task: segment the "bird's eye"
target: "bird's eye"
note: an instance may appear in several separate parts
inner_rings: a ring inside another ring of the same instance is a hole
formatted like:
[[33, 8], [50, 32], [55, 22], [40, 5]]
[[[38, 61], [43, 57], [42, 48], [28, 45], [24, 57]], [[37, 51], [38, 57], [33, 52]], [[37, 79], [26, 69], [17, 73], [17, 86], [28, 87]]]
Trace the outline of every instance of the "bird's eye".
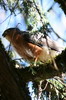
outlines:
[[7, 34], [7, 31], [5, 31], [5, 34]]
[[7, 35], [7, 31], [5, 31], [4, 34]]
[[2, 36], [5, 37], [7, 35], [7, 31], [5, 31]]

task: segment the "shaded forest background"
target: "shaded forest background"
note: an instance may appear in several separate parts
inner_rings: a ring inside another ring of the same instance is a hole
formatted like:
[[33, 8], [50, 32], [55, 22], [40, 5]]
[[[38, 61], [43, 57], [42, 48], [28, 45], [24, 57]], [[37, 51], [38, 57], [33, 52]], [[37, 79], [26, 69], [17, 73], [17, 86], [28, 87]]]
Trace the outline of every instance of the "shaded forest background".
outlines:
[[[3, 46], [6, 45], [2, 43], [2, 39], [0, 39], [0, 99], [3, 100], [38, 100], [65, 100], [66, 98], [66, 86], [65, 79], [64, 79], [66, 76], [65, 77], [66, 67], [66, 49], [63, 50], [61, 54], [59, 54], [56, 58], [55, 56], [55, 61], [57, 66], [59, 70], [57, 70], [53, 67], [54, 65], [52, 61], [47, 62], [43, 64], [44, 63], [38, 63], [36, 67], [33, 66], [33, 64], [28, 67], [21, 65], [22, 59], [19, 59], [19, 62], [15, 61], [17, 60], [13, 60], [13, 53], [8, 45], [8, 50]], [[18, 12], [24, 16], [24, 19], [27, 27], [26, 32], [27, 30], [32, 34], [39, 33], [39, 32], [49, 36], [51, 33], [52, 31], [55, 36], [65, 42], [66, 42], [66, 40], [61, 37], [61, 36], [57, 34], [53, 28], [51, 26], [47, 19], [46, 15], [47, 14], [43, 12], [37, 0], [15, 0], [0, 0], [0, 7], [7, 13], [8, 9], [10, 13], [10, 15], [3, 21], [6, 21], [8, 17], [11, 17], [11, 15], [17, 16], [16, 13], [17, 10], [20, 11]], [[48, 9], [47, 13], [52, 9], [53, 5], [57, 2], [59, 5], [59, 6], [63, 11], [66, 15], [66, 1], [62, 0], [55, 0], [54, 4]], [[33, 93], [30, 93], [29, 90], [28, 86], [29, 82], [32, 82]], [[18, 25], [22, 23], [17, 23], [19, 24], [14, 26], [19, 28]], [[34, 93], [34, 97], [32, 99], [32, 95], [30, 95]], [[18, 68], [15, 67], [18, 66]]]

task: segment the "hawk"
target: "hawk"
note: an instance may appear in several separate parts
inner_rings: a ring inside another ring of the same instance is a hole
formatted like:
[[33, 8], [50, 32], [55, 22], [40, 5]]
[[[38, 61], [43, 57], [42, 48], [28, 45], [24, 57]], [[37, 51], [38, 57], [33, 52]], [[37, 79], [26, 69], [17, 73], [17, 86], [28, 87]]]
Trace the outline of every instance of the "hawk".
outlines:
[[41, 61], [44, 62], [48, 60], [49, 59], [51, 58], [49, 57], [55, 57], [58, 53], [59, 51], [60, 53], [61, 48], [58, 46], [56, 42], [52, 40], [51, 40], [47, 35], [45, 39], [44, 34], [39, 33], [33, 34], [32, 35], [25, 31], [21, 31], [20, 29], [16, 28], [10, 28], [6, 30], [5, 30], [3, 34], [4, 37], [9, 41], [10, 41], [10, 42], [20, 56], [24, 58], [26, 60], [31, 61], [29, 62], [34, 61], [35, 61], [36, 64], [37, 61]]

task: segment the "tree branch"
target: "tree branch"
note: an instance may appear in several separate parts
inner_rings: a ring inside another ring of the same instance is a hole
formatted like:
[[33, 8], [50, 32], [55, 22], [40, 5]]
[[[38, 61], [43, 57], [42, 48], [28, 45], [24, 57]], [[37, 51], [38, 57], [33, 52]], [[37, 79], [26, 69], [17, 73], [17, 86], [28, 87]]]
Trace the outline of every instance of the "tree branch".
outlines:
[[29, 67], [21, 69], [16, 69], [16, 70], [19, 75], [19, 76], [23, 77], [25, 81], [29, 81], [42, 80], [52, 78], [55, 76], [60, 76], [62, 72], [66, 72], [66, 51], [65, 49], [62, 53], [55, 58], [55, 62], [58, 68], [58, 70], [56, 70], [52, 61], [44, 64], [41, 64], [37, 67], [32, 67], [33, 69], [36, 73], [33, 75], [32, 72]]
[[15, 67], [15, 62], [12, 61], [10, 57], [9, 57], [2, 44], [1, 45], [1, 40], [0, 43], [0, 97], [4, 100], [26, 100], [27, 97], [27, 100], [31, 100], [30, 95], [29, 97], [29, 92], [26, 87], [26, 82], [21, 78], [20, 78], [16, 72]]

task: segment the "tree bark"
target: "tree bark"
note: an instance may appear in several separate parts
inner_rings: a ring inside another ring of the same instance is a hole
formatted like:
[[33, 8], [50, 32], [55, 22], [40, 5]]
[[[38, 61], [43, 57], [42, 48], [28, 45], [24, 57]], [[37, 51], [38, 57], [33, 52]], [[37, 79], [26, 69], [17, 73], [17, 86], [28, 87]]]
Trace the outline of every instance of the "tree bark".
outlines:
[[26, 100], [27, 97], [27, 100], [31, 100], [30, 96], [28, 95], [29, 93], [29, 91], [27, 90], [25, 81], [21, 80], [20, 82], [20, 79], [17, 74], [14, 68], [14, 62], [10, 59], [3, 46], [1, 43], [1, 40], [0, 43], [0, 98], [3, 100]]
[[30, 69], [31, 66], [26, 68], [18, 69], [16, 69], [18, 74], [20, 74], [18, 75], [22, 77], [23, 75], [23, 77], [26, 82], [31, 81], [33, 81], [40, 80], [38, 81], [42, 80], [52, 78], [55, 76], [59, 76], [63, 73], [66, 72], [66, 51], [65, 49], [62, 53], [55, 58], [54, 58], [56, 66], [57, 66], [58, 70], [54, 67], [54, 63], [52, 61], [50, 62], [46, 62], [48, 63], [41, 64], [37, 67], [32, 67], [35, 72], [35, 74], [32, 74], [32, 70], [30, 70], [31, 68]]

